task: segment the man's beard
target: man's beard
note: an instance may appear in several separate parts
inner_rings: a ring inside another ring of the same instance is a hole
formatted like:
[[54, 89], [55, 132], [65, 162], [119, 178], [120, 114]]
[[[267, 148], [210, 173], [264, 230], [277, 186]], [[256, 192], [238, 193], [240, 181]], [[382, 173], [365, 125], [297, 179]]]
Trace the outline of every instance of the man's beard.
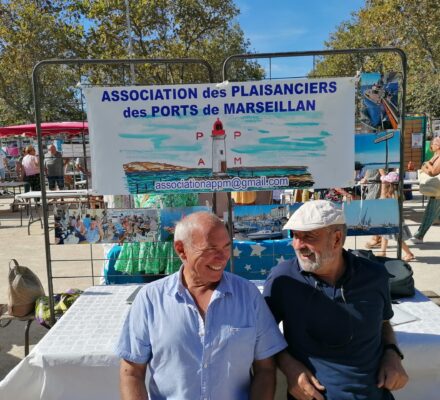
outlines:
[[312, 273], [318, 271], [321, 267], [329, 262], [334, 259], [333, 253], [322, 252], [327, 254], [325, 255], [315, 253], [311, 253], [315, 255], [315, 260], [313, 261], [309, 259], [304, 259], [300, 257], [301, 250], [295, 250], [296, 255], [301, 268], [305, 271]]

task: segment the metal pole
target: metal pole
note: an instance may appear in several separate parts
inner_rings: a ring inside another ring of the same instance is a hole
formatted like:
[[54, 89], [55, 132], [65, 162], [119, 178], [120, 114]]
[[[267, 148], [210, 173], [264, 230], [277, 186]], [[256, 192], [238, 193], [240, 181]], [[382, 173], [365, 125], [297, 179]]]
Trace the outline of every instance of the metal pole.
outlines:
[[55, 314], [54, 310], [52, 272], [50, 245], [48, 221], [48, 216], [46, 192], [45, 181], [44, 158], [41, 125], [41, 115], [39, 99], [39, 92], [38, 71], [34, 68], [32, 78], [33, 97], [35, 109], [35, 119], [39, 156], [40, 179], [42, 207], [44, 227], [45, 250], [46, 258], [46, 263], [48, 283], [49, 308], [50, 310], [50, 320], [52, 327], [55, 323]]
[[231, 243], [230, 258], [229, 263], [230, 261], [230, 272], [233, 273], [235, 272], [234, 260], [233, 249], [234, 249], [233, 242], [233, 224], [232, 203], [232, 199], [231, 192], [227, 192], [228, 212], [228, 231]]
[[404, 194], [403, 190], [404, 172], [403, 164], [404, 156], [404, 145], [405, 123], [405, 113], [406, 97], [407, 63], [407, 59], [406, 55], [403, 51], [399, 49], [399, 54], [401, 58], [402, 74], [402, 98], [400, 112], [400, 153], [399, 186], [399, 194], [398, 198], [399, 212], [399, 229], [397, 253], [397, 258], [401, 260], [402, 248], [402, 238], [403, 222], [402, 218], [403, 212], [403, 198]]
[[[128, 54], [130, 59], [133, 58], [134, 53], [133, 52], [132, 33], [131, 24], [130, 11], [130, 7], [129, 0], [125, 0], [126, 14], [127, 27], [128, 43]], [[131, 84], [134, 85], [135, 83], [135, 73], [134, 64], [130, 63], [131, 80]]]

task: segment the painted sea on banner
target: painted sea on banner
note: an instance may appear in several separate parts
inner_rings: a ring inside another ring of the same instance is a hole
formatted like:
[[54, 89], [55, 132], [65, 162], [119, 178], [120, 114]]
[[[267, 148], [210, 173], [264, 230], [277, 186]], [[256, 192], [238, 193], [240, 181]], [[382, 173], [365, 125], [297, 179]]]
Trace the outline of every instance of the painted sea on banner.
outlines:
[[92, 162], [93, 187], [98, 193], [108, 194], [266, 190], [281, 188], [343, 187], [352, 185], [354, 160], [354, 106], [355, 86], [353, 78], [328, 78], [226, 83], [221, 85], [205, 84], [137, 87], [91, 87], [84, 89], [87, 100]]

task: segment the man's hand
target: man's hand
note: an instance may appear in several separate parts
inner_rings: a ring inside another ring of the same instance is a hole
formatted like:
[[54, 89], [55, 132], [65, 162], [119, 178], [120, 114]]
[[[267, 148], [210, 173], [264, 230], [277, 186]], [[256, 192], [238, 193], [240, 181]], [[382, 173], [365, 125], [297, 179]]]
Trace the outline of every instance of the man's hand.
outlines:
[[397, 390], [403, 388], [407, 383], [409, 378], [407, 374], [402, 365], [399, 355], [392, 350], [386, 350], [382, 358], [379, 370], [378, 377], [378, 382], [377, 386], [380, 388], [384, 388], [390, 390]]
[[302, 371], [298, 370], [292, 373], [293, 379], [288, 379], [288, 390], [290, 394], [299, 400], [309, 400], [313, 399], [318, 400], [324, 400], [323, 395], [319, 392], [325, 389], [320, 383], [317, 379], [307, 368], [303, 366], [304, 370]]
[[296, 360], [285, 351], [277, 354], [276, 360], [279, 367], [286, 376], [289, 393], [298, 400], [324, 400], [324, 396], [319, 392], [325, 390], [325, 387], [321, 385], [317, 378], [300, 362]]

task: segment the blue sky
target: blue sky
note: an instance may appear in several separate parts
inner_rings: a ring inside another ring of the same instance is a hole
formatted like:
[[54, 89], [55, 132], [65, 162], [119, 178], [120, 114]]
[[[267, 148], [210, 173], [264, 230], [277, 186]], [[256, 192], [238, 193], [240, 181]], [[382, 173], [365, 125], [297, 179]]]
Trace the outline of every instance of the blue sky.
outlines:
[[[351, 20], [351, 13], [358, 10], [364, 6], [365, 0], [234, 0], [241, 12], [238, 21], [245, 35], [251, 42], [251, 51], [256, 53], [313, 50], [324, 50], [324, 42], [342, 21]], [[273, 78], [305, 76], [313, 66], [313, 57], [302, 58], [289, 59], [283, 58], [273, 59], [270, 66], [268, 60], [258, 60], [265, 69], [269, 78], [269, 68]]]

